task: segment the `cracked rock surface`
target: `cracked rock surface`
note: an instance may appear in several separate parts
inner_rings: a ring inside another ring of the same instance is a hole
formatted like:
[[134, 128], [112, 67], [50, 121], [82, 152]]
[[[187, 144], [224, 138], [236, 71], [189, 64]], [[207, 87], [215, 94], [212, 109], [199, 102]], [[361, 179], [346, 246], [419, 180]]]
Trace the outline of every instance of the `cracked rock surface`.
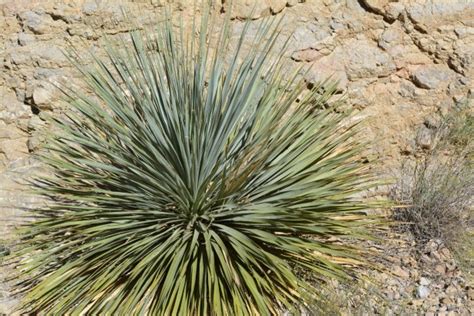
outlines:
[[[471, 98], [474, 93], [474, 1], [457, 0], [244, 0], [239, 0], [231, 14], [237, 31], [243, 19], [251, 14], [256, 23], [264, 17], [282, 16], [283, 35], [291, 36], [290, 50], [287, 55], [288, 62], [298, 65], [304, 64], [311, 68], [306, 78], [309, 84], [330, 76], [339, 81], [339, 89], [346, 94], [348, 104], [359, 111], [359, 117], [367, 119], [368, 124], [363, 136], [371, 140], [370, 157], [378, 157], [384, 169], [397, 165], [404, 155], [411, 155], [415, 130], [422, 126], [428, 116], [446, 112], [457, 103]], [[34, 167], [30, 156], [43, 142], [40, 133], [46, 127], [44, 115], [61, 112], [62, 106], [54, 84], [74, 81], [77, 76], [62, 53], [69, 41], [84, 50], [100, 51], [100, 38], [104, 33], [113, 35], [127, 32], [131, 27], [122, 16], [122, 11], [136, 13], [139, 25], [148, 25], [156, 20], [156, 12], [162, 8], [159, 0], [126, 1], [94, 1], [90, 0], [60, 1], [0, 0], [0, 111], [0, 225], [6, 240], [13, 227], [12, 216], [16, 215], [15, 206], [32, 202], [21, 194], [25, 188], [15, 180], [31, 174]], [[9, 296], [8, 287], [0, 280], [0, 314], [9, 312], [16, 301]], [[423, 288], [413, 289], [412, 295], [431, 297], [437, 293], [430, 284], [420, 284]], [[189, 15], [193, 5], [191, 0], [179, 0], [175, 5], [185, 15]], [[226, 12], [229, 1], [221, 1], [216, 9]]]

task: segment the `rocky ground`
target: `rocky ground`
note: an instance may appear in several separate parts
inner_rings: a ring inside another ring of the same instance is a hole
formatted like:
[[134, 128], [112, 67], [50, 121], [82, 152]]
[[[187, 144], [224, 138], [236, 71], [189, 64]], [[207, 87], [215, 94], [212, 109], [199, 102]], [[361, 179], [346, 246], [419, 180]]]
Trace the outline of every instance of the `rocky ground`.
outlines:
[[371, 283], [357, 283], [353, 284], [339, 283], [332, 283], [328, 291], [328, 300], [330, 305], [337, 304], [343, 315], [472, 315], [474, 311], [474, 288], [472, 282], [467, 279], [466, 275], [457, 264], [450, 250], [443, 245], [439, 240], [432, 240], [420, 249], [408, 234], [394, 234], [388, 243], [381, 245], [370, 243], [369, 247], [376, 248], [384, 253], [384, 260], [381, 264], [388, 268], [384, 272], [376, 271], [370, 272], [368, 276]]
[[[383, 294], [389, 303], [384, 314], [401, 314], [448, 315], [474, 315], [474, 290], [473, 285], [466, 277], [457, 264], [452, 254], [440, 241], [432, 240], [421, 249], [421, 253], [416, 253], [413, 241], [407, 241], [389, 250], [386, 257], [389, 261], [391, 275], [386, 273], [377, 274], [376, 278], [383, 284]], [[373, 312], [377, 312], [376, 306]]]
[[[383, 170], [397, 166], [401, 160], [414, 155], [418, 149], [429, 149], [436, 115], [446, 112], [456, 104], [464, 102], [474, 95], [474, 2], [463, 0], [256, 0], [238, 0], [232, 14], [236, 28], [242, 25], [241, 20], [252, 12], [253, 4], [257, 4], [252, 18], [257, 21], [268, 16], [283, 17], [283, 33], [292, 39], [287, 59], [290, 63], [312, 67], [306, 78], [309, 85], [330, 75], [339, 80], [339, 90], [347, 95], [347, 103], [359, 111], [359, 117], [368, 120], [364, 135], [372, 144], [366, 159], [379, 159]], [[62, 52], [70, 42], [82, 52], [100, 51], [100, 39], [104, 34], [119, 35], [129, 30], [130, 26], [122, 16], [123, 10], [137, 17], [138, 25], [148, 25], [156, 21], [156, 11], [161, 9], [160, 1], [60, 1], [0, 0], [0, 118], [0, 225], [4, 239], [8, 239], [19, 205], [31, 206], [32, 198], [26, 197], [23, 187], [17, 180], [30, 175], [35, 168], [29, 156], [36, 151], [42, 140], [41, 133], [45, 128], [44, 116], [61, 112], [61, 102], [54, 84], [74, 81], [76, 76]], [[446, 250], [434, 243], [417, 262], [411, 247], [393, 255], [393, 271], [399, 278], [387, 278], [386, 298], [397, 302], [407, 302], [408, 310], [423, 314], [472, 314], [473, 289], [466, 284]], [[5, 283], [0, 283], [0, 313], [8, 313], [15, 304]], [[191, 1], [174, 1], [186, 18], [189, 13]], [[226, 12], [228, 1], [221, 1]], [[8, 272], [0, 269], [0, 278]]]

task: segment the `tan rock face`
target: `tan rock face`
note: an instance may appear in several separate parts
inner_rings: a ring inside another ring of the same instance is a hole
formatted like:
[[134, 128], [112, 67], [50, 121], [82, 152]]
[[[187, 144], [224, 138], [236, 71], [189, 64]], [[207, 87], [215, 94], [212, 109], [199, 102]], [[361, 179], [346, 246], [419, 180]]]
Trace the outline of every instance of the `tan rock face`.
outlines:
[[[243, 23], [237, 21], [250, 16], [256, 20], [284, 13], [283, 36], [292, 36], [288, 60], [290, 64], [307, 64], [311, 69], [306, 78], [309, 84], [330, 76], [339, 81], [339, 89], [349, 95], [348, 102], [362, 111], [361, 116], [380, 118], [371, 122], [366, 137], [385, 139], [377, 146], [377, 153], [386, 165], [396, 162], [414, 135], [413, 131], [423, 122], [425, 116], [441, 108], [446, 109], [467, 94], [473, 83], [474, 25], [468, 24], [474, 20], [474, 6], [468, 1], [391, 1], [385, 0], [309, 1], [271, 0], [237, 1], [231, 14], [236, 20], [236, 26]], [[110, 34], [126, 32], [129, 26], [121, 17], [122, 10], [136, 14], [139, 23], [146, 25], [153, 21], [161, 5], [152, 1], [79, 1], [60, 4], [54, 1], [13, 1], [3, 0], [1, 6], [2, 40], [0, 82], [9, 92], [9, 109], [0, 111], [0, 119], [11, 128], [18, 128], [14, 112], [27, 119], [39, 111], [55, 111], [59, 105], [59, 94], [52, 85], [57, 82], [74, 81], [75, 75], [62, 52], [70, 41], [85, 50], [100, 50], [100, 29]], [[177, 8], [189, 15], [192, 8], [191, 1], [180, 1]], [[229, 2], [224, 2], [217, 9], [227, 13]], [[409, 120], [403, 108], [409, 109]]]
[[59, 94], [57, 88], [51, 84], [44, 82], [39, 82], [33, 89], [33, 93], [32, 97], [34, 105], [41, 111], [46, 110], [53, 110], [53, 102], [57, 99]]
[[[287, 55], [288, 63], [298, 66], [303, 64], [311, 68], [306, 79], [310, 84], [332, 75], [339, 83], [339, 89], [347, 95], [347, 103], [360, 111], [359, 116], [367, 119], [367, 126], [363, 136], [372, 142], [371, 155], [379, 157], [384, 167], [396, 164], [402, 155], [412, 154], [417, 130], [429, 116], [440, 112], [444, 113], [457, 102], [469, 98], [469, 91], [474, 91], [474, 1], [432, 0], [415, 1], [409, 0], [348, 0], [344, 1], [324, 0], [237, 0], [232, 15], [236, 28], [241, 27], [241, 21], [250, 15], [256, 25], [262, 18], [285, 15], [282, 22], [283, 36], [291, 36], [290, 50]], [[46, 124], [35, 124], [35, 128], [29, 128], [31, 122], [43, 122], [37, 118], [48, 112], [56, 113], [60, 107], [59, 94], [51, 84], [58, 82], [75, 83], [77, 76], [62, 53], [70, 41], [83, 52], [100, 50], [100, 38], [102, 33], [115, 34], [126, 32], [130, 27], [120, 14], [124, 11], [136, 16], [139, 25], [145, 26], [156, 21], [156, 13], [162, 1], [149, 0], [135, 1], [62, 1], [0, 0], [0, 114], [0, 177], [18, 166], [18, 160], [28, 164], [29, 151], [36, 150], [41, 129], [47, 128]], [[185, 16], [190, 16], [193, 0], [173, 1]], [[228, 1], [218, 1], [216, 10], [228, 12]], [[0, 223], [5, 215], [0, 212]]]

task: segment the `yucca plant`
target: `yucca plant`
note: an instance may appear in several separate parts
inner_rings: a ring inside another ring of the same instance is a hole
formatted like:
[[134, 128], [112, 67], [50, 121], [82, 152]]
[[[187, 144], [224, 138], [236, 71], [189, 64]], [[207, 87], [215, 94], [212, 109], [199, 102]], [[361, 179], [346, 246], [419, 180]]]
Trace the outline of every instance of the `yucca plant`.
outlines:
[[[336, 89], [327, 82], [307, 90], [299, 68], [290, 73], [282, 58], [287, 44], [276, 47], [281, 41], [279, 22], [274, 19], [246, 23], [238, 40], [232, 43], [230, 21], [206, 10], [189, 26], [173, 23], [170, 15], [152, 32], [132, 31], [124, 41], [108, 39], [105, 43], [106, 58], [93, 56], [94, 63], [85, 65], [77, 52], [70, 51], [70, 58], [78, 67], [92, 94], [62, 86], [71, 107], [61, 118], [54, 118], [53, 132], [41, 157], [52, 173], [35, 181], [39, 192], [50, 199], [47, 207], [31, 212], [36, 220], [27, 224], [17, 257], [21, 258], [20, 271], [29, 277], [19, 285], [26, 293], [22, 311], [48, 314], [179, 315], [266, 315], [299, 308], [317, 295], [317, 287], [302, 276], [310, 274], [312, 279], [345, 278], [351, 266], [361, 263], [361, 251], [350, 244], [354, 240], [367, 237], [373, 220], [365, 214], [368, 206], [359, 194], [374, 182], [359, 156], [362, 146], [356, 138], [358, 126], [345, 111], [326, 105]], [[251, 38], [247, 33], [254, 23], [260, 24]]]

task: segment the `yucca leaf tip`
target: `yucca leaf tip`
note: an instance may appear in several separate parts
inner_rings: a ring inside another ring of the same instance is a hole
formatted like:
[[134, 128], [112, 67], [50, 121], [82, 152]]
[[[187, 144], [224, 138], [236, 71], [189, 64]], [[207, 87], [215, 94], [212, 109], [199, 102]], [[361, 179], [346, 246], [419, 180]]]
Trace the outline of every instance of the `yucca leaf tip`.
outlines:
[[[261, 315], [276, 314], [305, 303], [317, 290], [295, 272], [302, 269], [319, 278], [346, 277], [342, 264], [361, 261], [358, 251], [335, 240], [363, 237], [368, 231], [367, 203], [355, 197], [373, 181], [358, 158], [361, 147], [356, 140], [357, 125], [347, 124], [349, 115], [322, 107], [334, 94], [335, 88], [326, 82], [308, 91], [298, 69], [291, 73], [281, 57], [283, 50], [277, 19], [246, 23], [239, 39], [232, 43], [229, 21], [207, 10], [191, 29], [183, 25], [175, 28], [169, 18], [152, 32], [134, 31], [122, 42], [109, 39], [105, 43], [106, 58], [93, 56], [93, 62], [85, 67], [75, 51], [69, 55], [77, 65], [92, 95], [64, 86], [70, 108], [63, 117], [57, 118], [43, 158], [52, 175], [38, 180], [41, 194], [50, 198], [46, 208], [33, 211], [36, 221], [26, 224], [23, 247], [28, 254], [20, 267], [30, 278], [21, 284], [26, 293], [22, 311], [50, 314], [177, 315]], [[259, 25], [255, 34], [249, 36], [249, 27], [255, 23]], [[249, 41], [252, 45], [249, 51], [242, 48]]]

